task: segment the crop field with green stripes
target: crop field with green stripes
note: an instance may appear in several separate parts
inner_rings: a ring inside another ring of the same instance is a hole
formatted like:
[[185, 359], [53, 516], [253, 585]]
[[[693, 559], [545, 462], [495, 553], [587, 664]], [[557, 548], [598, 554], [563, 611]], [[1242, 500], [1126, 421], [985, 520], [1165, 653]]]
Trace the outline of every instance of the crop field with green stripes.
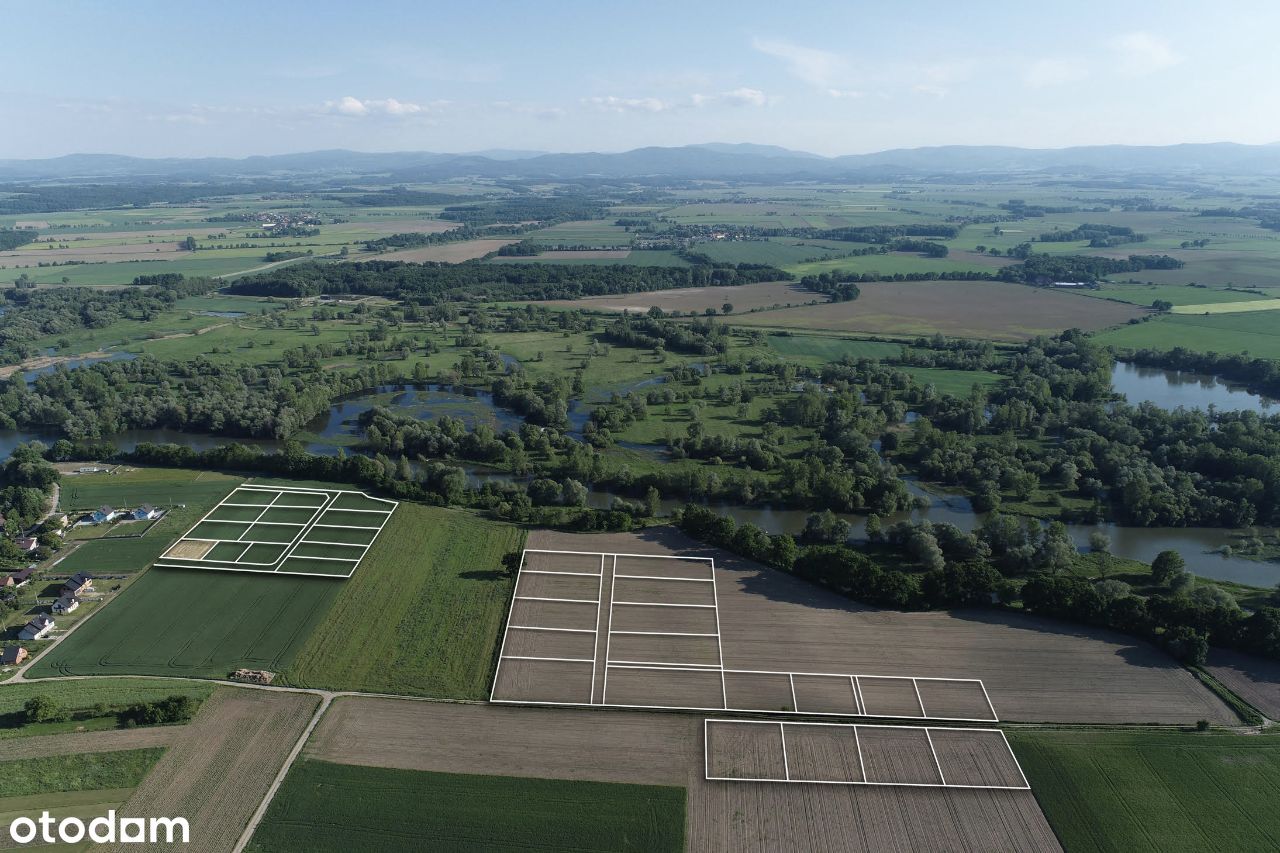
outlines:
[[234, 490], [199, 521], [161, 556], [155, 565], [166, 567], [350, 578], [397, 506], [395, 501], [371, 497], [356, 491], [245, 485]]

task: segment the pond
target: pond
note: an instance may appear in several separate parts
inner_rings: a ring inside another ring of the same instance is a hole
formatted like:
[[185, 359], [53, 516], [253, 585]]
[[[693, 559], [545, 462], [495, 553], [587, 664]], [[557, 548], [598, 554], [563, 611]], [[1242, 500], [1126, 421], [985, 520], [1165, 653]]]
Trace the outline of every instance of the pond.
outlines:
[[1111, 378], [1114, 391], [1124, 395], [1131, 404], [1149, 402], [1169, 411], [1179, 407], [1207, 410], [1211, 404], [1217, 411], [1253, 411], [1265, 416], [1280, 414], [1280, 402], [1255, 394], [1212, 375], [1145, 367], [1118, 361], [1113, 369]]

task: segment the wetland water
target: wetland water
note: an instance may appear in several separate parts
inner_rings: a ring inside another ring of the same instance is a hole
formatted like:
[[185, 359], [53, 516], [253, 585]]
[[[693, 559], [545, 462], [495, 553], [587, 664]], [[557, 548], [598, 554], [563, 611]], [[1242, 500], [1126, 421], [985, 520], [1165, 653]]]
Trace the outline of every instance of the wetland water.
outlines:
[[[328, 455], [355, 448], [360, 440], [358, 416], [376, 406], [384, 406], [425, 421], [446, 415], [461, 418], [469, 427], [485, 422], [497, 430], [520, 428], [521, 417], [495, 405], [489, 391], [429, 384], [387, 385], [338, 400], [327, 413], [313, 420], [299, 438], [309, 452]], [[1090, 534], [1100, 530], [1111, 538], [1111, 554], [1148, 563], [1163, 549], [1180, 551], [1190, 570], [1201, 576], [1268, 587], [1280, 581], [1280, 563], [1258, 561], [1239, 556], [1223, 556], [1221, 549], [1237, 543], [1232, 531], [1214, 528], [1132, 528], [1112, 524], [1090, 525], [1067, 525], [1076, 546], [1087, 549]], [[1207, 407], [1211, 402], [1220, 410], [1248, 409], [1267, 415], [1271, 402], [1212, 378], [1118, 364], [1113, 377], [1116, 389], [1133, 401], [1148, 400], [1163, 407]], [[886, 525], [902, 520], [949, 522], [968, 532], [982, 522], [982, 516], [974, 511], [965, 497], [925, 489], [911, 477], [905, 477], [909, 490], [922, 499], [924, 506], [883, 519]], [[258, 445], [270, 453], [282, 443], [271, 439], [231, 438], [165, 430], [131, 430], [110, 439], [121, 450], [131, 450], [142, 442], [171, 443], [203, 451], [231, 441]], [[751, 522], [771, 533], [800, 533], [804, 528], [807, 510], [716, 504], [714, 508], [742, 522]], [[57, 436], [25, 431], [0, 431], [0, 456], [7, 456], [18, 443], [37, 439], [50, 444]], [[570, 434], [579, 438], [593, 404], [607, 398], [607, 393], [588, 402], [573, 402], [569, 410]], [[489, 480], [510, 480], [511, 475], [461, 463], [474, 486]], [[617, 495], [605, 489], [592, 489], [588, 500], [593, 507], [606, 508]], [[626, 449], [642, 453], [665, 454], [664, 447], [620, 443]], [[848, 514], [855, 540], [864, 537], [865, 518]], [[661, 510], [667, 514], [684, 502], [664, 499]], [[662, 377], [645, 379], [640, 386], [658, 385]], [[634, 387], [614, 389], [623, 394]]]

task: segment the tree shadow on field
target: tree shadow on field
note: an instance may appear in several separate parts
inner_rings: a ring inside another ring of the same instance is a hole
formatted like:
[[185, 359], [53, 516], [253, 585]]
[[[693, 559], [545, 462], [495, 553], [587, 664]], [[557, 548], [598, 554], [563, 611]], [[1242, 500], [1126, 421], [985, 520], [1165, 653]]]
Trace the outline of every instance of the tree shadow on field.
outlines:
[[496, 570], [474, 570], [459, 573], [458, 577], [463, 579], [483, 581], [494, 581], [499, 580], [506, 576], [502, 571]]

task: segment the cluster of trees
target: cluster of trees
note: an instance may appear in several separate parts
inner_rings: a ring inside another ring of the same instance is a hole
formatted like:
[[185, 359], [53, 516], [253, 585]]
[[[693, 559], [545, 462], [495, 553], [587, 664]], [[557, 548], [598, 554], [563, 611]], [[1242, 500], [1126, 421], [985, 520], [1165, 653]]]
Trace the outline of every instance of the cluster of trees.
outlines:
[[38, 235], [37, 232], [30, 230], [17, 230], [0, 228], [0, 251], [11, 251], [34, 241]]
[[327, 410], [335, 397], [382, 385], [400, 377], [397, 369], [380, 362], [349, 372], [320, 371], [290, 374], [278, 367], [230, 366], [199, 357], [187, 362], [161, 362], [147, 356], [132, 361], [103, 363], [41, 375], [29, 386], [20, 373], [0, 383], [0, 428], [19, 428], [57, 433], [74, 440], [95, 439], [136, 428], [164, 428], [230, 435], [281, 438], [294, 434], [310, 420]]
[[[876, 225], [854, 226], [831, 229], [795, 229], [791, 236], [851, 242], [882, 244], [919, 237], [934, 237], [948, 239], [956, 237], [960, 229], [955, 225], [940, 223], [918, 223], [907, 225]], [[901, 251], [913, 251], [908, 248]]]
[[206, 293], [222, 285], [219, 280], [200, 278], [185, 279], [180, 273], [137, 277], [132, 287], [110, 290], [95, 288], [67, 287], [44, 289], [12, 288], [0, 294], [4, 311], [0, 316], [0, 361], [15, 363], [40, 353], [35, 344], [38, 339], [71, 333], [85, 328], [101, 329], [121, 320], [150, 320], [171, 309], [181, 297]]
[[90, 708], [80, 709], [68, 708], [47, 695], [38, 694], [25, 701], [20, 721], [26, 725], [68, 721], [74, 719], [91, 719], [115, 716], [126, 727], [150, 726], [183, 723], [192, 719], [200, 706], [200, 702], [191, 696], [176, 694], [164, 698], [121, 706], [113, 706], [101, 703]]
[[891, 251], [920, 253], [927, 257], [936, 258], [944, 258], [948, 256], [950, 250], [946, 245], [932, 241], [908, 238], [901, 238], [893, 241], [889, 247]]
[[573, 299], [591, 295], [603, 295], [689, 287], [722, 286], [791, 279], [790, 274], [766, 265], [751, 264], [681, 267], [657, 267], [622, 265], [486, 264], [411, 264], [389, 261], [331, 264], [303, 263], [240, 279], [227, 289], [236, 294], [293, 298], [332, 294], [378, 295], [430, 304], [464, 300], [485, 301], [504, 299]]
[[474, 227], [498, 223], [515, 223], [527, 221], [537, 221], [545, 225], [574, 220], [601, 219], [606, 215], [606, 204], [599, 198], [577, 194], [545, 196], [531, 194], [472, 204], [453, 205], [445, 208], [440, 215], [441, 219], [463, 223]]
[[1040, 234], [1038, 238], [1039, 242], [1068, 242], [1089, 241], [1090, 248], [1105, 248], [1130, 243], [1146, 241], [1148, 236], [1134, 232], [1131, 227], [1089, 223], [1084, 223], [1071, 230], [1055, 230]]
[[1055, 282], [1094, 282], [1108, 275], [1152, 269], [1177, 269], [1183, 266], [1183, 262], [1166, 255], [1131, 255], [1125, 260], [1083, 255], [1065, 255], [1036, 253], [1028, 255], [1022, 264], [1007, 266], [998, 271], [997, 277], [1005, 281], [1037, 285], [1049, 285]]
[[616, 345], [659, 350], [663, 349], [690, 354], [710, 356], [723, 353], [728, 349], [732, 330], [727, 326], [715, 323], [711, 320], [682, 323], [664, 319], [659, 316], [635, 316], [624, 313], [621, 317], [606, 325], [601, 335], [602, 339]]
[[838, 272], [825, 272], [820, 274], [804, 276], [800, 281], [800, 286], [807, 290], [825, 295], [833, 302], [843, 302], [856, 300], [860, 294], [860, 290], [855, 282], [851, 280], [846, 274]]

